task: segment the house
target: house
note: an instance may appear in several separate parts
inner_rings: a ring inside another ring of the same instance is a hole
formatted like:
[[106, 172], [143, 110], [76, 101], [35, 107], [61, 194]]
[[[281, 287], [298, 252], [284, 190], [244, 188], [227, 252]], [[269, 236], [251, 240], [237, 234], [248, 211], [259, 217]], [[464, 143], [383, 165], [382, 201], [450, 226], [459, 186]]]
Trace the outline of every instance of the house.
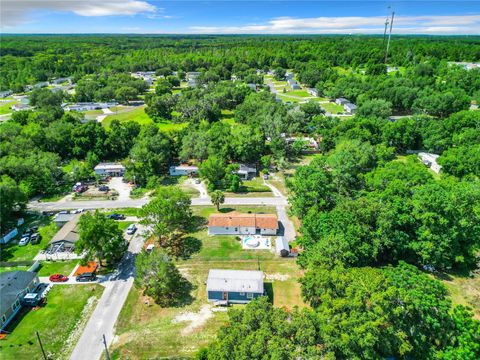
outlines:
[[292, 88], [291, 89], [295, 90], [297, 89], [301, 89], [300, 85], [292, 78], [288, 79], [287, 80], [288, 85]]
[[197, 85], [197, 78], [202, 74], [199, 72], [187, 72], [186, 74], [187, 84], [192, 87], [196, 87]]
[[19, 111], [28, 110], [32, 109], [32, 107], [26, 104], [20, 103], [16, 104], [14, 104], [11, 108], [12, 111]]
[[39, 282], [38, 276], [35, 272], [23, 271], [12, 271], [0, 273], [0, 330], [3, 330], [21, 309], [23, 302], [23, 297], [28, 293], [29, 293], [36, 288]]
[[290, 253], [290, 248], [289, 244], [287, 240], [284, 236], [277, 236], [276, 240], [275, 241], [275, 250], [278, 255], [282, 257], [287, 257]]
[[65, 224], [53, 237], [49, 243], [47, 250], [50, 254], [58, 252], [73, 252], [75, 244], [80, 238], [79, 234], [78, 223], [82, 214], [75, 214], [70, 221]]
[[247, 86], [248, 87], [253, 90], [256, 91], [257, 87], [256, 88], [256, 84], [250, 83], [248, 83]]
[[336, 104], [344, 106], [342, 105], [345, 105], [346, 103], [350, 103], [349, 102], [347, 99], [343, 98], [337, 98], [335, 101]]
[[347, 114], [355, 114], [356, 110], [357, 110], [357, 106], [355, 104], [348, 102], [343, 105], [345, 110]]
[[125, 168], [122, 164], [116, 163], [99, 163], [99, 164], [95, 166], [94, 170], [95, 174], [103, 177], [110, 176], [117, 177], [119, 176], [123, 176], [125, 172]]
[[62, 78], [58, 78], [51, 80], [51, 84], [58, 85], [69, 82], [71, 85], [72, 79], [71, 77], [60, 77]]
[[33, 89], [38, 89], [43, 88], [48, 86], [50, 84], [47, 82], [38, 82], [40, 83], [35, 83], [37, 84], [33, 85]]
[[309, 88], [308, 87], [307, 92], [312, 96], [318, 97], [319, 95], [318, 90], [314, 88]]
[[10, 96], [13, 92], [10, 90], [6, 90], [8, 91], [1, 91], [0, 94], [0, 98], [4, 98]]
[[442, 166], [437, 163], [437, 160], [439, 156], [438, 154], [429, 153], [423, 152], [419, 152], [418, 155], [423, 164], [430, 168], [433, 171], [438, 174], [441, 170]]
[[173, 176], [192, 176], [198, 174], [198, 166], [180, 165], [178, 166], [170, 166], [169, 171], [170, 175]]
[[68, 213], [60, 213], [56, 214], [53, 220], [57, 227], [61, 228], [62, 227], [70, 221], [76, 216], [76, 214]]
[[69, 105], [65, 105], [64, 108], [65, 111], [85, 111], [101, 109], [105, 109], [114, 106], [118, 105], [118, 102], [95, 103], [93, 103], [95, 102], [82, 102], [78, 103]]
[[285, 139], [287, 143], [288, 144], [292, 144], [296, 141], [300, 141], [304, 143], [304, 147], [302, 151], [304, 153], [315, 153], [319, 152], [319, 145], [317, 141], [313, 138], [309, 137], [289, 137]]
[[246, 180], [250, 179], [256, 176], [256, 168], [252, 166], [250, 166], [243, 164], [239, 164], [239, 169], [236, 173], [238, 174], [241, 179]]
[[208, 229], [208, 235], [249, 235], [253, 234], [272, 235], [276, 235], [279, 228], [278, 219], [276, 214], [247, 214], [235, 212], [223, 214], [213, 214], [209, 216]]
[[232, 270], [210, 269], [208, 275], [206, 287], [207, 287], [208, 301], [223, 303], [227, 304], [230, 303], [245, 304], [256, 298], [265, 295], [263, 279], [265, 274], [261, 271], [237, 270]]
[[288, 79], [286, 80], [293, 79], [293, 75], [294, 77], [293, 73], [287, 71], [285, 74], [285, 78]]

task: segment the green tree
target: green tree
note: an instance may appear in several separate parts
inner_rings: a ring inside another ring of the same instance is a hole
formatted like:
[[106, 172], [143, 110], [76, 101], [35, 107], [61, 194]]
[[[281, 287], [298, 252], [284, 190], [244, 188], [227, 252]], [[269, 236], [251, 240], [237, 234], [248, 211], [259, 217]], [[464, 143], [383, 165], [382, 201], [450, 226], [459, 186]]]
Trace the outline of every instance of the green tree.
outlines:
[[190, 292], [192, 288], [191, 284], [183, 277], [169, 256], [165, 254], [159, 249], [154, 249], [151, 253], [144, 250], [136, 256], [136, 269], [135, 284], [142, 289], [144, 294], [153, 298], [156, 303], [163, 307], [178, 306], [184, 304], [190, 300]]
[[81, 216], [79, 223], [79, 239], [75, 245], [75, 251], [79, 254], [85, 253], [84, 261], [88, 261], [97, 259], [102, 267], [102, 261], [106, 260], [107, 264], [115, 264], [120, 260], [127, 249], [128, 245], [124, 238], [123, 233], [116, 222], [97, 210], [93, 214], [88, 212]]
[[115, 96], [117, 100], [118, 100], [122, 103], [127, 103], [130, 101], [135, 99], [138, 95], [138, 90], [133, 87], [128, 86], [124, 86], [119, 88], [115, 91]]
[[209, 184], [208, 183], [209, 189], [214, 190], [222, 186], [222, 181], [224, 178], [226, 173], [225, 170], [225, 164], [224, 160], [215, 156], [211, 156], [200, 165], [199, 174], [201, 178], [208, 180]]
[[218, 190], [214, 190], [210, 195], [211, 197], [212, 204], [216, 206], [218, 212], [220, 209], [220, 205], [224, 203], [225, 199], [225, 195], [222, 191]]
[[158, 95], [171, 94], [173, 86], [170, 82], [164, 79], [159, 79], [155, 88], [155, 92], [157, 96]]
[[377, 117], [383, 119], [387, 119], [392, 113], [392, 103], [388, 101], [381, 99], [374, 99], [370, 100], [366, 100], [358, 107], [357, 116], [366, 117]]
[[8, 225], [12, 219], [13, 212], [22, 211], [25, 207], [27, 202], [27, 198], [25, 194], [19, 187], [15, 181], [7, 175], [2, 175], [0, 178], [0, 221], [2, 233], [7, 229]]
[[277, 67], [274, 71], [274, 76], [275, 80], [279, 81], [284, 80], [285, 80], [286, 71], [285, 69], [281, 67]]

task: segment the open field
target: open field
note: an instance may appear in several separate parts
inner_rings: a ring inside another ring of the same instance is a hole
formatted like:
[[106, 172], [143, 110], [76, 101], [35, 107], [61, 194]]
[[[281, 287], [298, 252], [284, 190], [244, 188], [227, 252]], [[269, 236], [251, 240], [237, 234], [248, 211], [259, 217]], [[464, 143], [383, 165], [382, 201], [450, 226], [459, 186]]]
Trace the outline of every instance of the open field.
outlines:
[[[208, 304], [205, 284], [210, 268], [227, 269], [262, 270], [266, 273], [265, 290], [275, 306], [290, 308], [297, 306], [305, 306], [301, 298], [300, 285], [297, 280], [303, 275], [294, 259], [286, 259], [280, 258], [268, 250], [242, 250], [239, 242], [235, 236], [208, 236], [205, 224], [209, 214], [216, 212], [216, 208], [212, 207], [194, 207], [194, 215], [201, 217], [200, 226], [189, 235], [201, 241], [200, 250], [189, 259], [177, 261], [177, 265], [181, 272], [193, 286], [192, 302], [182, 307], [162, 308], [143, 296], [140, 290], [134, 287], [128, 297], [117, 323], [117, 340], [112, 346], [113, 359], [175, 358], [192, 357], [199, 348], [206, 346], [214, 339], [218, 330], [229, 319], [226, 311], [212, 311]], [[239, 206], [235, 208], [223, 208], [222, 212], [237, 210], [241, 212], [275, 212], [274, 207], [249, 207]], [[179, 316], [191, 319], [186, 321], [177, 321]], [[233, 307], [242, 308], [241, 304]]]
[[12, 106], [18, 103], [18, 101], [12, 100], [13, 101], [0, 102], [0, 115], [2, 115], [7, 114], [12, 112], [11, 107]]
[[476, 319], [480, 320], [480, 274], [473, 277], [466, 277], [447, 274], [438, 278], [448, 289], [453, 305], [463, 305], [472, 308]]
[[153, 121], [145, 112], [143, 107], [139, 107], [129, 111], [122, 112], [115, 114], [109, 115], [102, 121], [102, 125], [108, 128], [113, 120], [115, 119], [121, 122], [133, 121], [137, 122], [142, 125], [153, 123]]
[[29, 311], [7, 330], [13, 332], [0, 342], [0, 359], [7, 360], [40, 359], [41, 354], [35, 332], [39, 332], [46, 353], [53, 359], [67, 359], [77, 339], [103, 291], [103, 287], [99, 285], [89, 285], [79, 286], [66, 285], [62, 286], [54, 286], [47, 296], [47, 304], [37, 310]]

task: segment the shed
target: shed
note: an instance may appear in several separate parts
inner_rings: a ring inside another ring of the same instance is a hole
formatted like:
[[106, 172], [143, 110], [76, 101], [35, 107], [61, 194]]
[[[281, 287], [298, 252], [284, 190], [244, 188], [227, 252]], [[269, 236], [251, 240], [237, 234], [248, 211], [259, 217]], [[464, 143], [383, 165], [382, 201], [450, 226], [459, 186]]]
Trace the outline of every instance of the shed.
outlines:
[[290, 247], [288, 242], [284, 236], [278, 236], [275, 241], [275, 245], [276, 253], [282, 257], [286, 257], [289, 255], [290, 251]]
[[264, 295], [264, 282], [263, 284], [264, 275], [263, 271], [236, 270], [232, 270], [210, 269], [207, 281], [207, 287], [208, 301], [225, 301], [228, 303], [233, 303], [244, 304], [250, 302], [251, 300]]

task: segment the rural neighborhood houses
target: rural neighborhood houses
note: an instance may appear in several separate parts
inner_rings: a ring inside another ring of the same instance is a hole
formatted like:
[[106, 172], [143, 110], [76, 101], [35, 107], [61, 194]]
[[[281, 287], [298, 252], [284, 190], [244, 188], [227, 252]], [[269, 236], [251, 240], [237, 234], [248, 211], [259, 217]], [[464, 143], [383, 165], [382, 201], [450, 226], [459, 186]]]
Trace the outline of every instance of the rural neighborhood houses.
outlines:
[[207, 282], [207, 287], [208, 301], [227, 304], [231, 303], [244, 304], [249, 302], [252, 300], [265, 294], [263, 281], [264, 277], [263, 271], [233, 270], [210, 269], [209, 272]]
[[24, 296], [36, 288], [39, 281], [37, 274], [35, 272], [23, 271], [11, 271], [0, 273], [0, 292], [1, 296], [0, 309], [0, 330], [4, 329], [21, 309]]
[[239, 164], [239, 168], [237, 171], [237, 175], [243, 180], [247, 180], [252, 178], [255, 177], [257, 172], [255, 167], [244, 164]]
[[276, 235], [279, 227], [277, 214], [247, 214], [235, 212], [223, 214], [214, 214], [210, 215], [208, 225], [208, 231], [209, 235], [250, 235], [254, 234], [269, 235]]
[[52, 254], [62, 252], [70, 252], [70, 253], [74, 250], [75, 244], [80, 238], [78, 224], [81, 214], [76, 214], [64, 225], [60, 229], [53, 237], [50, 241], [47, 249], [47, 253]]
[[344, 98], [337, 98], [335, 101], [336, 104], [343, 106], [344, 109], [347, 114], [351, 114], [352, 115], [356, 113], [357, 107], [356, 105], [352, 103], [348, 100]]
[[180, 165], [176, 166], [170, 166], [169, 170], [169, 174], [172, 176], [193, 176], [197, 174], [199, 170], [197, 166], [183, 165]]
[[292, 90], [302, 89], [301, 88], [301, 86], [292, 78], [291, 78], [287, 80], [288, 85], [290, 86]]
[[309, 88], [308, 87], [307, 92], [312, 96], [318, 97], [319, 95], [319, 93], [317, 89], [313, 88]]

